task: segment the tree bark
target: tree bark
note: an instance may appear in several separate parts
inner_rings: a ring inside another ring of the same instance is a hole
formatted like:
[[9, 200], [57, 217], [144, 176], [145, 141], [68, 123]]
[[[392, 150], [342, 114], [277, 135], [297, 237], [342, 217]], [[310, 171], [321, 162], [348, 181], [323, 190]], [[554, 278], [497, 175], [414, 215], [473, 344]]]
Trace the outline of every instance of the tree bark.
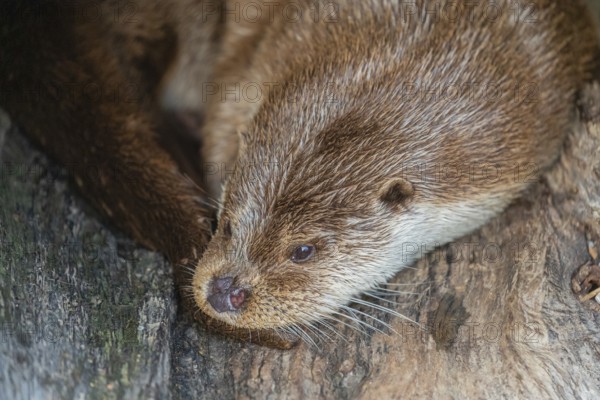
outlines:
[[[335, 332], [323, 330], [331, 338], [283, 352], [210, 335], [192, 319], [190, 312], [178, 309], [170, 266], [161, 255], [144, 250], [97, 216], [68, 183], [68, 171], [54, 165], [28, 143], [3, 113], [0, 119], [0, 398], [209, 398], [365, 398], [598, 398], [600, 394], [600, 304], [590, 295], [600, 284], [598, 261], [600, 217], [600, 85], [590, 85], [581, 98], [581, 123], [574, 129], [558, 164], [505, 212], [477, 232], [425, 256], [414, 268], [400, 273], [393, 281], [409, 293], [386, 298], [398, 304], [377, 301], [373, 304], [389, 306], [418, 324], [363, 306], [355, 306], [363, 321], [376, 327], [360, 331], [339, 323]], [[516, 179], [526, 179], [531, 171], [522, 166], [513, 172]]]

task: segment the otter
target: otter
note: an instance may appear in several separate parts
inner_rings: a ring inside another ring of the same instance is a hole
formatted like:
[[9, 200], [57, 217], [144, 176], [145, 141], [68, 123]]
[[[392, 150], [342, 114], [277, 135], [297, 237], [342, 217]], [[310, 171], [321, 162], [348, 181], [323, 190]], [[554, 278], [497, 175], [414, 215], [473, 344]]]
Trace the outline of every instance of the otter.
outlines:
[[[596, 26], [582, 0], [566, 2], [536, 1], [416, 1], [408, 3], [382, 0], [219, 1], [191, 0], [73, 3], [50, 1], [20, 4], [2, 2], [0, 41], [7, 62], [0, 64], [0, 103], [34, 140], [56, 159], [71, 168], [74, 182], [97, 209], [141, 243], [166, 254], [176, 265], [192, 265], [193, 275], [178, 267], [175, 276], [204, 323], [227, 335], [287, 349], [303, 327], [336, 314], [338, 309], [391, 277], [429, 250], [473, 231], [501, 211], [555, 161], [575, 115], [576, 92], [593, 75], [598, 48]], [[176, 135], [171, 115], [202, 145], [196, 156], [198, 182], [189, 179], [179, 153], [169, 148]], [[218, 222], [213, 236], [210, 223], [215, 210]], [[425, 251], [408, 251], [415, 243]]]
[[238, 127], [238, 135], [220, 135], [220, 143], [230, 151], [220, 157], [223, 164], [236, 160], [223, 186], [219, 204], [219, 226], [195, 272], [193, 286], [196, 302], [205, 313], [234, 326], [296, 332], [324, 318], [335, 318], [340, 306], [377, 287], [430, 250], [471, 232], [499, 213], [556, 159], [573, 118], [576, 91], [591, 76], [593, 59], [597, 51], [597, 37], [581, 3], [539, 1], [518, 5], [514, 1], [448, 2], [416, 1], [410, 15], [404, 4], [387, 1], [350, 1], [339, 5], [334, 25], [310, 18], [311, 2], [302, 3], [305, 18], [293, 29], [276, 19], [255, 46], [252, 62], [240, 72], [240, 82], [282, 82], [270, 89], [259, 105], [252, 105], [252, 117]]

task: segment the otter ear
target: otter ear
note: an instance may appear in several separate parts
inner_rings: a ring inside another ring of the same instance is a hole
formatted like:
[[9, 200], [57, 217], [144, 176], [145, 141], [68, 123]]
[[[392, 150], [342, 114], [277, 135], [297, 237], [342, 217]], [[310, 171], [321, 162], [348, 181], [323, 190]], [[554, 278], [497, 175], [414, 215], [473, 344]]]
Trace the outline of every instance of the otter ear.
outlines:
[[401, 178], [394, 178], [386, 182], [379, 193], [379, 200], [387, 206], [393, 209], [404, 206], [414, 197], [414, 188], [411, 182]]

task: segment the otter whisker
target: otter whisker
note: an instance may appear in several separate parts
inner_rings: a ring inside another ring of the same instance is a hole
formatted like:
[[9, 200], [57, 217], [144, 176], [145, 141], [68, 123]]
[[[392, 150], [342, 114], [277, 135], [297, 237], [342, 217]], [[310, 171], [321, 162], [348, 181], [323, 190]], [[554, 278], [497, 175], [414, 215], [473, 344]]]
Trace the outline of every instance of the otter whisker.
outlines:
[[403, 305], [401, 303], [383, 298], [376, 295], [381, 295], [382, 294], [375, 292], [365, 292], [364, 295], [378, 300], [384, 302], [395, 305]]
[[330, 324], [322, 320], [317, 322], [317, 328], [321, 331], [322, 331], [324, 335], [326, 335], [329, 340], [333, 339], [325, 332], [330, 332], [343, 340], [345, 340], [344, 336]]
[[189, 298], [193, 298], [193, 292], [188, 288], [180, 288], [180, 293], [182, 297]]
[[419, 294], [419, 293], [396, 290], [385, 288], [379, 288], [381, 287], [373, 289], [375, 290], [379, 292], [379, 291], [383, 293], [398, 294]]
[[[341, 311], [345, 311], [352, 315], [352, 317], [359, 321], [362, 321], [362, 319], [354, 312], [355, 310], [351, 307], [346, 307], [347, 309]], [[362, 322], [365, 322], [364, 326], [368, 327], [370, 329], [376, 329], [373, 325], [365, 321]], [[367, 330], [363, 333], [367, 334]], [[381, 331], [382, 333], [384, 332], [382, 331]]]
[[[342, 340], [347, 343], [348, 343], [348, 339], [340, 332], [333, 327], [332, 324], [331, 324], [324, 320], [321, 320], [317, 322], [325, 327], [324, 328], [328, 329]], [[336, 321], [339, 322], [341, 321]]]
[[[333, 338], [317, 326], [321, 325], [330, 331], [344, 340], [346, 340], [344, 336], [337, 331], [332, 325], [322, 319], [327, 318], [327, 316], [316, 311], [315, 315], [316, 314], [320, 319], [320, 320], [312, 322], [305, 323], [314, 329], [316, 329], [320, 334], [325, 336], [330, 342]], [[302, 314], [308, 316], [307, 312]], [[318, 325], [313, 325], [317, 323]]]
[[308, 345], [312, 345], [318, 348], [318, 346], [310, 336], [300, 327], [296, 325], [290, 325], [289, 327], [295, 332], [296, 332], [299, 337]]
[[195, 300], [195, 296], [194, 293], [190, 292], [185, 292], [181, 294], [184, 298], [192, 301]]
[[284, 341], [288, 340], [290, 336], [297, 336], [288, 330], [287, 327], [278, 327], [274, 328], [274, 331], [281, 340]]
[[289, 326], [285, 326], [280, 328], [284, 335], [293, 336], [299, 338], [300, 336], [298, 333], [291, 329], [290, 328]]
[[[352, 312], [352, 315], [352, 316], [341, 313], [337, 314], [339, 315], [349, 319], [350, 320], [355, 322], [369, 329], [375, 330], [375, 331], [383, 334], [387, 334], [384, 331], [364, 321], [363, 321], [353, 314], [352, 310], [353, 311], [350, 307], [344, 306], [342, 306], [342, 310]], [[368, 331], [362, 331], [365, 335]], [[366, 315], [368, 314], [360, 313]]]
[[289, 325], [285, 327], [286, 330], [291, 333], [298, 337], [302, 336], [301, 335], [296, 329], [295, 325]]
[[[381, 324], [387, 328], [398, 335], [400, 334], [392, 328], [391, 325], [375, 317], [361, 311], [354, 309], [353, 311], [365, 316]], [[347, 306], [342, 306], [343, 310], [344, 309], [350, 308]], [[384, 333], [386, 332], [381, 332]]]
[[[323, 341], [324, 337], [330, 341], [331, 341], [331, 337], [316, 328], [312, 324], [308, 323], [301, 323], [301, 326], [305, 329], [306, 329], [311, 333], [316, 336], [316, 337], [318, 341]], [[320, 350], [320, 347], [315, 343], [317, 342], [312, 341], [317, 349]], [[306, 335], [310, 336], [308, 333]]]
[[374, 303], [359, 299], [353, 298], [352, 301], [358, 304], [359, 304], [379, 310], [391, 315], [399, 317], [413, 323], [417, 325], [419, 325], [417, 322], [398, 312], [394, 310]]
[[[361, 325], [356, 326], [348, 323], [340, 319], [333, 315], [321, 315], [322, 319], [323, 318], [329, 319], [337, 323], [341, 323], [341, 324], [350, 328], [362, 334], [365, 334], [366, 332]], [[341, 315], [352, 320], [354, 320], [343, 314], [338, 313], [334, 311], [331, 311], [332, 314]], [[370, 328], [372, 327], [371, 326], [367, 324], [366, 325]], [[362, 322], [364, 321], [360, 321], [358, 322]]]
[[421, 293], [409, 292], [400, 291], [394, 292], [383, 292], [376, 290], [368, 290], [363, 293], [365, 294], [373, 294], [385, 297], [407, 296], [415, 296], [420, 294]]
[[404, 289], [404, 287], [398, 288], [392, 288], [386, 287], [376, 286], [371, 289], [373, 290], [380, 290], [384, 292], [397, 293], [405, 293], [403, 289]]
[[[305, 325], [310, 332], [310, 333], [314, 334], [317, 340], [315, 343], [326, 341], [333, 341], [332, 337], [328, 335], [328, 334], [317, 328], [312, 325], [310, 325], [310, 327]], [[315, 347], [317, 350], [321, 350], [321, 347], [317, 344], [316, 343]]]
[[419, 295], [423, 293], [423, 291], [417, 288], [416, 287], [417, 291], [413, 291], [398, 289], [394, 289], [379, 287], [373, 287], [373, 288], [366, 290], [366, 292], [377, 293], [379, 294], [388, 296], [393, 295]]
[[424, 282], [408, 283], [399, 283], [386, 282], [378, 284], [381, 286], [381, 285], [390, 286], [416, 286], [425, 285], [425, 283]]
[[280, 327], [275, 327], [274, 329], [273, 327], [273, 332], [277, 335], [279, 339], [284, 340], [285, 329], [284, 329]]
[[[364, 325], [364, 321], [360, 321], [355, 315], [349, 316], [338, 311], [344, 311], [346, 310], [331, 309], [326, 311], [328, 314], [320, 314], [320, 317], [323, 318], [329, 319], [337, 323], [340, 323], [354, 330], [363, 334], [366, 332], [361, 324], [362, 322]], [[351, 320], [349, 321], [358, 323], [358, 326], [351, 323], [347, 323], [343, 320], [339, 318], [340, 316]], [[371, 328], [371, 325], [366, 324], [367, 328]]]
[[190, 278], [194, 276], [196, 272], [195, 268], [190, 266], [180, 264], [177, 267], [180, 271], [188, 277], [190, 277]]

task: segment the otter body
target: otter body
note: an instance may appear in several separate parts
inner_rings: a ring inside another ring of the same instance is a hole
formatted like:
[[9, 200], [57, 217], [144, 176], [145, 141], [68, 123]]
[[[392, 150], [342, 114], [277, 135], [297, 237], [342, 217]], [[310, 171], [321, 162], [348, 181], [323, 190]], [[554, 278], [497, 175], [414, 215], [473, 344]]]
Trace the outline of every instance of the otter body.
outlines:
[[[107, 0], [95, 3], [92, 12], [81, 13], [81, 6], [54, 1], [20, 5], [2, 3], [0, 42], [9, 62], [0, 66], [1, 105], [56, 159], [74, 167], [74, 181], [100, 211], [147, 246], [165, 252], [175, 263], [198, 258], [192, 282], [194, 304], [215, 329], [238, 337], [270, 340], [267, 332], [290, 332], [328, 316], [363, 292], [382, 283], [427, 251], [472, 231], [501, 211], [556, 159], [574, 116], [575, 93], [590, 76], [598, 47], [595, 27], [581, 1], [431, 1], [401, 2], [377, 0], [267, 2], [179, 0], [127, 2]], [[179, 172], [177, 162], [161, 145], [171, 132], [162, 118], [166, 114], [203, 116], [203, 126], [191, 129], [191, 136], [203, 141], [199, 161], [206, 193]], [[211, 207], [204, 206], [206, 197], [218, 199], [218, 228], [210, 240]], [[92, 96], [84, 89], [95, 83], [102, 91]], [[180, 280], [189, 285], [190, 277], [179, 271]]]

